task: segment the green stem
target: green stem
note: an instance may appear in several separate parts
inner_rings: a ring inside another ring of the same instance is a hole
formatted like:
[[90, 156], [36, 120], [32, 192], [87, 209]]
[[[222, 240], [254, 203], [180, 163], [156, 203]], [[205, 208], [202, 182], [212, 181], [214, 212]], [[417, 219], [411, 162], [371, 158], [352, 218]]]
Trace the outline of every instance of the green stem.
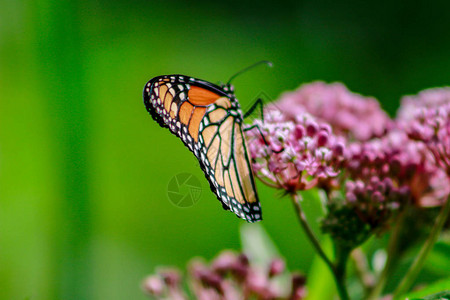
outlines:
[[[349, 297], [345, 286], [346, 278], [346, 267], [350, 252], [350, 249], [336, 246], [336, 254], [335, 273], [335, 277], [338, 289], [342, 299], [348, 299]], [[346, 294], [345, 295], [347, 298], [342, 297], [342, 294]]]
[[[292, 194], [292, 201], [297, 214], [298, 219], [302, 227], [312, 244], [318, 254], [326, 264], [330, 270], [334, 277], [339, 295], [342, 300], [350, 300], [349, 296], [345, 286], [345, 267], [347, 260], [344, 256], [340, 255], [337, 260], [338, 262], [336, 267], [332, 262], [327, 256], [323, 250], [317, 238], [314, 233], [310, 227], [305, 215], [301, 206], [300, 200], [300, 196], [296, 194]], [[348, 252], [346, 257], [348, 258]]]
[[387, 251], [387, 260], [383, 269], [379, 277], [375, 286], [368, 297], [368, 300], [374, 300], [378, 299], [384, 288], [386, 284], [388, 276], [392, 269], [393, 263], [397, 260], [398, 244], [404, 222], [405, 217], [406, 215], [406, 211], [402, 211], [397, 223], [389, 240]]
[[394, 298], [397, 298], [407, 292], [411, 288], [419, 273], [429, 253], [432, 249], [439, 236], [440, 233], [450, 212], [450, 196], [448, 196], [446, 202], [442, 208], [439, 214], [436, 219], [435, 223], [425, 243], [422, 247], [418, 254], [418, 255], [397, 288], [394, 293]]

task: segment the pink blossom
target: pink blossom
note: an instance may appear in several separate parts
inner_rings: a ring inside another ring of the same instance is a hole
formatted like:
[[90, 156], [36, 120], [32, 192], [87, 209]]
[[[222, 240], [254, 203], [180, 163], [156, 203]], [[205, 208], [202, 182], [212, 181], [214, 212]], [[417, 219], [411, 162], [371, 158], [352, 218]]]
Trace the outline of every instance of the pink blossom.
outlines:
[[410, 189], [406, 186], [397, 187], [389, 177], [382, 179], [375, 176], [366, 181], [360, 180], [346, 182], [346, 198], [345, 196], [346, 205], [353, 208], [360, 218], [373, 229], [384, 227], [394, 212], [398, 210], [408, 201]]
[[269, 269], [269, 277], [272, 277], [280, 274], [284, 272], [285, 270], [285, 264], [283, 260], [281, 259], [274, 259], [271, 263]]
[[253, 124], [259, 127], [248, 131], [249, 146], [256, 176], [270, 185], [291, 192], [309, 189], [318, 184], [319, 180], [337, 176], [339, 172], [337, 166], [343, 158], [344, 139], [333, 135], [329, 125], [323, 122], [319, 122], [313, 117], [306, 113], [299, 114], [293, 120], [287, 119], [279, 111], [272, 108], [265, 115], [265, 122], [256, 119]]
[[281, 111], [288, 120], [294, 120], [296, 116], [306, 112], [314, 116], [317, 121], [324, 122], [332, 126], [334, 134], [342, 135], [351, 140], [365, 141], [371, 138], [383, 135], [390, 126], [391, 122], [386, 113], [381, 109], [377, 100], [371, 97], [366, 97], [350, 92], [342, 83], [333, 83], [329, 84], [319, 81], [300, 86], [297, 90], [282, 94], [281, 99], [270, 105]]
[[142, 286], [143, 290], [149, 294], [150, 295], [152, 295], [156, 297], [162, 296], [164, 291], [165, 287], [163, 280], [158, 276], [156, 275], [152, 275], [148, 277], [143, 281]]
[[167, 298], [175, 300], [185, 300], [186, 296], [181, 288], [181, 281], [182, 279], [180, 273], [175, 269], [171, 268], [169, 269], [165, 269], [159, 270], [158, 274], [153, 275], [149, 276], [143, 281], [142, 286], [143, 290], [148, 294], [153, 297], [157, 299]]
[[[264, 123], [260, 120], [254, 120], [253, 125], [259, 127], [248, 132], [251, 156], [256, 176], [265, 184], [291, 193], [316, 187], [321, 188], [329, 195], [341, 192], [346, 198], [346, 204], [355, 208], [366, 222], [383, 226], [394, 212], [410, 201], [419, 206], [437, 206], [442, 205], [450, 191], [450, 88], [426, 90], [415, 97], [405, 97], [396, 120], [392, 120], [383, 112], [375, 99], [362, 96], [351, 92], [340, 83], [327, 84], [320, 81], [302, 86], [296, 91], [283, 94], [281, 99], [268, 106]], [[355, 183], [359, 190], [350, 190], [351, 183]]]
[[398, 111], [397, 116], [397, 120], [411, 120], [416, 119], [418, 114], [421, 110], [438, 109], [450, 105], [450, 87], [443, 87], [441, 88], [433, 88], [424, 90], [420, 92], [416, 95], [411, 95], [403, 97], [401, 101], [401, 105]]
[[[169, 278], [176, 274], [176, 280], [166, 280], [168, 273], [163, 271], [149, 277], [144, 282], [143, 287], [146, 292], [157, 299], [167, 299], [184, 300], [188, 299], [186, 295], [182, 290], [183, 285], [189, 287], [195, 299], [206, 300], [215, 300], [255, 299], [259, 300], [278, 299], [282, 300], [295, 299], [301, 300], [306, 296], [305, 283], [305, 277], [295, 274], [289, 274], [285, 269], [285, 265], [284, 261], [278, 258], [272, 260], [267, 266], [253, 264], [245, 254], [239, 254], [229, 251], [223, 251], [210, 265], [201, 259], [195, 259], [190, 262], [187, 273], [189, 278], [188, 285], [183, 283], [178, 271], [170, 271]], [[292, 286], [287, 282], [280, 284], [279, 280], [286, 279], [286, 276], [281, 277], [282, 273], [292, 280]]]
[[424, 90], [415, 96], [407, 96], [402, 99], [402, 104], [398, 112], [398, 125], [407, 132], [412, 139], [424, 143], [432, 155], [434, 159], [435, 164], [444, 171], [450, 177], [450, 87]]
[[[442, 204], [445, 199], [446, 192], [448, 193], [450, 184], [449, 180], [442, 169], [437, 167], [431, 154], [423, 143], [410, 139], [405, 131], [398, 129], [394, 129], [384, 136], [362, 143], [352, 143], [348, 148], [345, 161], [349, 179], [358, 181], [366, 187], [371, 186], [370, 180], [377, 178], [382, 181], [387, 178], [392, 182], [395, 188], [409, 193], [413, 202], [420, 206], [433, 206]], [[386, 195], [388, 202], [396, 199], [398, 197], [394, 194]], [[446, 184], [437, 185], [438, 182], [445, 182]], [[391, 195], [394, 199], [389, 199]]]

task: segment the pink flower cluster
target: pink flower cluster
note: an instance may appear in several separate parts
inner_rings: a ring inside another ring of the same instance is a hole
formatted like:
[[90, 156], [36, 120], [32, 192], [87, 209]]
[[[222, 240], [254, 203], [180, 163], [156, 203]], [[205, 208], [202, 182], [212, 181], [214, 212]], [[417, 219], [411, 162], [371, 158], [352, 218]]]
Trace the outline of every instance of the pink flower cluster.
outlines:
[[247, 133], [251, 157], [253, 158], [253, 167], [257, 177], [267, 184], [290, 192], [309, 189], [317, 185], [320, 179], [334, 177], [339, 173], [338, 166], [344, 155], [344, 140], [333, 135], [330, 126], [325, 123], [316, 121], [314, 117], [306, 113], [301, 113], [292, 120], [287, 119], [280, 111], [271, 108], [265, 115], [265, 121], [255, 120], [253, 124], [255, 128]]
[[349, 178], [369, 182], [371, 178], [376, 177], [381, 179], [388, 178], [391, 180], [396, 188], [408, 189], [413, 201], [417, 203], [430, 191], [431, 179], [437, 175], [438, 171], [430, 161], [430, 156], [423, 145], [408, 138], [407, 134], [403, 131], [395, 129], [391, 131], [383, 137], [375, 139], [362, 143], [352, 143], [349, 148], [347, 155], [345, 167], [349, 174]]
[[347, 206], [352, 207], [361, 220], [372, 228], [382, 228], [393, 214], [409, 199], [409, 190], [407, 186], [396, 187], [390, 178], [381, 179], [375, 176], [368, 181], [363, 181], [359, 179], [355, 181], [348, 180], [346, 183], [346, 193], [345, 198]]
[[[228, 251], [224, 251], [209, 265], [198, 259], [192, 260], [188, 267], [189, 285], [192, 293], [196, 299], [203, 300], [216, 300], [247, 299], [264, 300], [273, 299], [300, 300], [304, 298], [306, 294], [305, 285], [305, 278], [301, 275], [294, 273], [290, 275], [291, 283], [280, 285], [278, 281], [281, 274], [286, 274], [285, 265], [284, 261], [280, 259], [273, 259], [269, 266], [264, 267], [252, 265], [247, 257], [243, 254], [238, 254]], [[182, 289], [183, 282], [179, 271], [173, 269], [169, 270], [163, 270], [146, 278], [143, 283], [143, 290], [157, 299], [163, 299], [186, 300], [188, 298]]]
[[421, 92], [416, 96], [407, 96], [402, 99], [402, 105], [398, 113], [399, 124], [409, 135], [413, 139], [424, 143], [433, 156], [438, 167], [442, 168], [450, 177], [450, 87], [445, 88], [438, 88], [425, 90]]
[[338, 83], [328, 84], [319, 82], [303, 85], [295, 91], [283, 94], [279, 100], [268, 105], [265, 122], [254, 120], [252, 125], [256, 125], [248, 134], [253, 165], [257, 177], [266, 184], [293, 193], [315, 187], [323, 188], [330, 198], [336, 199], [336, 193], [341, 193], [347, 206], [351, 206], [366, 223], [376, 226], [383, 226], [394, 212], [411, 202], [419, 206], [438, 206], [444, 204], [450, 192], [450, 88], [432, 89], [423, 91], [416, 96], [405, 97], [396, 119], [390, 119], [374, 98], [365, 97], [351, 92], [343, 85]]
[[420, 92], [416, 95], [411, 95], [403, 97], [401, 101], [401, 105], [398, 111], [397, 116], [398, 120], [411, 120], [415, 119], [420, 116], [423, 111], [440, 109], [446, 107], [450, 104], [450, 87], [444, 87], [440, 88], [433, 88], [424, 90]]
[[296, 116], [302, 113], [307, 112], [315, 117], [318, 121], [322, 121], [328, 123], [332, 127], [335, 134], [346, 136], [350, 140], [364, 141], [374, 137], [383, 135], [390, 126], [390, 120], [387, 114], [381, 110], [378, 102], [375, 98], [369, 97], [364, 97], [358, 94], [350, 92], [343, 84], [339, 83], [328, 84], [324, 82], [319, 81], [300, 86], [296, 91], [284, 93], [278, 101], [271, 105], [283, 113], [287, 119], [295, 120]]

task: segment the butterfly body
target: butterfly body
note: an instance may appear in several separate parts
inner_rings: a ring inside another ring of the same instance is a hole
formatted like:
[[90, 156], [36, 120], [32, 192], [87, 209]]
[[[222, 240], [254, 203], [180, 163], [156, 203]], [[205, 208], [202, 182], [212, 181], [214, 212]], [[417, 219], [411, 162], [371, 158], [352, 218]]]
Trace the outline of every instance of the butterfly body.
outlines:
[[239, 217], [251, 222], [261, 220], [261, 210], [257, 195], [245, 138], [242, 128], [243, 116], [239, 103], [234, 95], [232, 87], [228, 85], [218, 86], [209, 82], [183, 75], [165, 75], [152, 78], [144, 87], [144, 102], [148, 111], [161, 126], [169, 128], [172, 133], [179, 137], [196, 157], [210, 184], [211, 189], [222, 203], [223, 208], [232, 211]]

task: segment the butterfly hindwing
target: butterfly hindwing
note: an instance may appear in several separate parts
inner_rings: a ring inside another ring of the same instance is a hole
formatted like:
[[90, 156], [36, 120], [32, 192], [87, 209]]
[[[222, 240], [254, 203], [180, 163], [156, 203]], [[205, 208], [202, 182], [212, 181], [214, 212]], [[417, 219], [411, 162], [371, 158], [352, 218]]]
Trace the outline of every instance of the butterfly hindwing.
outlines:
[[222, 109], [224, 108], [215, 103], [208, 111], [205, 121], [208, 125], [203, 129], [201, 134], [203, 143], [207, 151], [206, 157], [199, 157], [200, 162], [204, 164], [210, 175], [210, 180], [216, 188], [215, 193], [225, 206], [233, 211], [241, 217], [250, 221], [255, 221], [261, 219], [261, 214], [260, 207], [255, 190], [255, 186], [248, 155], [247, 148], [238, 117], [230, 113], [223, 114]]
[[168, 127], [172, 133], [179, 137], [198, 159], [212, 190], [221, 202], [224, 208], [232, 211], [238, 216], [250, 222], [261, 220], [261, 210], [256, 191], [245, 139], [242, 129], [242, 115], [238, 103], [233, 94], [213, 84], [187, 76], [179, 75], [158, 76], [149, 81], [144, 88], [144, 102], [148, 111], [157, 122], [163, 127]]

